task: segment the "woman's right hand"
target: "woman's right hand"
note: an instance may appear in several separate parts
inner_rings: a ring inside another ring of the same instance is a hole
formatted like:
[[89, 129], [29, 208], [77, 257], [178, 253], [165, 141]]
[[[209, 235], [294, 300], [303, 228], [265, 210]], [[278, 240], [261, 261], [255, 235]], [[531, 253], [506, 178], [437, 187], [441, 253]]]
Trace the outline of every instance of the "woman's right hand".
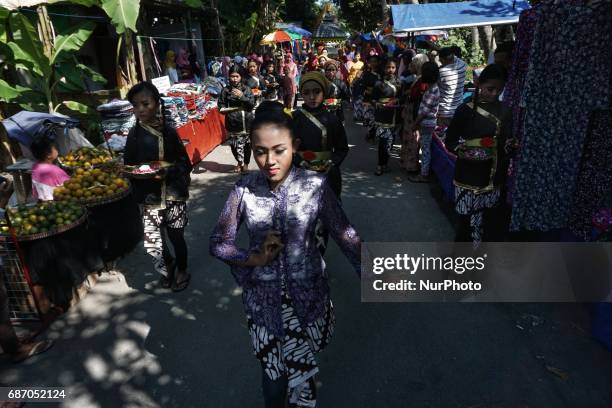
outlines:
[[251, 262], [247, 262], [255, 266], [266, 266], [270, 264], [278, 255], [284, 247], [280, 239], [280, 232], [271, 230], [267, 234], [265, 239], [261, 246], [260, 252], [255, 253], [250, 256], [250, 260]]

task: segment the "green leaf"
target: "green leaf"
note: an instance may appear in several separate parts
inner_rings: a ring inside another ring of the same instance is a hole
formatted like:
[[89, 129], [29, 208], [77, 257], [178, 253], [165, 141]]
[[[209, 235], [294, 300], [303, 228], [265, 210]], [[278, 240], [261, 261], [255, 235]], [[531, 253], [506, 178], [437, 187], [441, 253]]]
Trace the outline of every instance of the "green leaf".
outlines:
[[37, 30], [27, 18], [20, 13], [12, 13], [9, 17], [10, 27], [14, 41], [7, 43], [14, 55], [15, 61], [23, 67], [27, 69], [31, 69], [36, 73], [44, 77], [50, 77], [51, 73], [51, 69], [48, 58], [44, 55], [43, 46], [38, 37]]
[[195, 8], [202, 8], [203, 6], [203, 4], [201, 0], [185, 0], [185, 4], [190, 7]]
[[7, 102], [9, 102], [19, 97], [21, 94], [18, 89], [13, 87], [10, 85], [5, 81], [1, 79], [0, 80], [0, 101]]
[[0, 78], [0, 101], [6, 102], [15, 103], [25, 109], [33, 111], [45, 111], [49, 108], [45, 104], [45, 98], [43, 94], [32, 89], [18, 85], [13, 87]]
[[95, 24], [91, 22], [85, 22], [78, 24], [71, 33], [63, 35], [57, 35], [54, 46], [55, 50], [50, 62], [52, 64], [54, 63], [59, 55], [64, 52], [78, 51], [83, 46], [90, 36], [95, 28]]
[[136, 25], [140, 7], [140, 0], [102, 0], [102, 7], [106, 13], [111, 18], [111, 22], [115, 28], [118, 34], [123, 34], [128, 29], [134, 32], [137, 32]]
[[95, 110], [81, 103], [73, 101], [64, 101], [63, 100], [62, 105], [66, 106], [69, 109], [80, 113], [89, 115], [91, 114], [95, 114], [96, 112]]
[[83, 64], [77, 64], [76, 67], [83, 71], [86, 76], [87, 76], [95, 82], [106, 84], [107, 82], [106, 78], [99, 73], [95, 71], [89, 67]]
[[99, 0], [49, 0], [48, 2], [49, 4], [66, 3], [76, 4], [88, 7], [95, 6], [99, 6], [100, 3]]
[[9, 10], [5, 8], [0, 6], [0, 43], [6, 43], [7, 41], [7, 36], [6, 21], [8, 18], [10, 12]]
[[66, 61], [56, 67], [56, 77], [61, 79], [57, 86], [57, 90], [67, 92], [82, 92], [88, 90], [85, 82], [85, 78], [88, 78], [95, 82], [105, 84], [106, 80], [103, 76], [85, 65], [79, 63], [76, 61]]

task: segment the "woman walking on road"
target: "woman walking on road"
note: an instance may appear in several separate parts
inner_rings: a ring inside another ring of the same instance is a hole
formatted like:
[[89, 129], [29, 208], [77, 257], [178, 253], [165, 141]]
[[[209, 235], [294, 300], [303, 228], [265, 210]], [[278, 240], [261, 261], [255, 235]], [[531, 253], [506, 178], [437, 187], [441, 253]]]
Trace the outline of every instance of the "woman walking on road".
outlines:
[[372, 92], [372, 102], [375, 108], [375, 121], [374, 123], [375, 135], [378, 140], [378, 165], [374, 175], [379, 176], [386, 170], [396, 133], [401, 122], [399, 107], [400, 109], [401, 84], [396, 74], [397, 68], [397, 64], [394, 60], [390, 60], [385, 64], [383, 81], [377, 82]]
[[[190, 280], [190, 275], [187, 271], [187, 246], [184, 236], [184, 230], [187, 224], [187, 200], [189, 196], [190, 174], [192, 166], [184, 146], [175, 130], [164, 123], [163, 115], [157, 116], [160, 109], [160, 96], [156, 87], [147, 81], [134, 86], [128, 93], [127, 97], [134, 107], [137, 124], [129, 133], [125, 147], [124, 160], [125, 165], [139, 165], [161, 161], [167, 162], [171, 165], [153, 178], [132, 181], [137, 202], [143, 206], [144, 244], [147, 253], [153, 257], [155, 270], [162, 275], [160, 282], [163, 287], [179, 291], [186, 289]], [[175, 259], [169, 254], [167, 239], [173, 245]]]
[[225, 127], [228, 132], [231, 146], [232, 153], [237, 162], [234, 172], [247, 173], [251, 155], [251, 151], [248, 133], [250, 129], [250, 124], [253, 118], [253, 110], [255, 103], [254, 97], [249, 87], [242, 83], [241, 70], [238, 65], [233, 65], [229, 72], [229, 84], [223, 89], [218, 101], [218, 105], [221, 113], [226, 115], [225, 122]]
[[[262, 367], [262, 387], [266, 408], [295, 407], [314, 407], [316, 403], [316, 387], [314, 377], [319, 370], [314, 356], [330, 342], [334, 327], [334, 312], [329, 292], [328, 275], [322, 257], [314, 243], [315, 224], [321, 219], [358, 274], [360, 273], [360, 238], [348, 220], [324, 175], [292, 166], [293, 156], [297, 150], [297, 142], [291, 129], [291, 117], [283, 111], [279, 103], [265, 101], [257, 110], [251, 133], [254, 156], [260, 171], [243, 178], [236, 184], [227, 201], [210, 240], [210, 253], [229, 265], [234, 277], [243, 290], [243, 299], [254, 352]], [[250, 238], [249, 249], [239, 248], [235, 241], [242, 223], [246, 226]]]

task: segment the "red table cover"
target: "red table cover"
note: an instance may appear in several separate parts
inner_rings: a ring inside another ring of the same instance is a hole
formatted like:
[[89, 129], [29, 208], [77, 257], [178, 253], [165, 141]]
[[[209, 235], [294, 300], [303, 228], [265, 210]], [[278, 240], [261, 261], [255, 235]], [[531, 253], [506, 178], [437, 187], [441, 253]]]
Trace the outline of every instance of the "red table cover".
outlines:
[[225, 133], [224, 118], [216, 108], [207, 112], [207, 115], [202, 119], [195, 119], [183, 126], [177, 129], [177, 133], [182, 140], [190, 140], [186, 147], [187, 152], [193, 164], [200, 162], [213, 150], [224, 141]]

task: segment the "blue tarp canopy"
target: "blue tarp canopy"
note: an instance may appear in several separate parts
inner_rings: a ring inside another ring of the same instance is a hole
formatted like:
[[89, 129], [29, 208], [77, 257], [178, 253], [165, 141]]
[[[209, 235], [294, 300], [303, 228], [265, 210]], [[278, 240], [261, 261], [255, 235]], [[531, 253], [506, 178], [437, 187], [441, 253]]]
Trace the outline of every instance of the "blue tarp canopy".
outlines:
[[527, 0], [480, 0], [473, 1], [446, 3], [414, 4], [391, 5], [394, 32], [409, 32], [449, 28], [462, 27], [468, 27], [488, 25], [512, 24], [517, 23], [521, 12], [530, 7]]
[[2, 121], [9, 138], [13, 139], [26, 146], [29, 146], [34, 138], [47, 123], [52, 123], [62, 127], [73, 128], [79, 124], [78, 120], [63, 115], [55, 114], [51, 114], [36, 112], [22, 111]]

